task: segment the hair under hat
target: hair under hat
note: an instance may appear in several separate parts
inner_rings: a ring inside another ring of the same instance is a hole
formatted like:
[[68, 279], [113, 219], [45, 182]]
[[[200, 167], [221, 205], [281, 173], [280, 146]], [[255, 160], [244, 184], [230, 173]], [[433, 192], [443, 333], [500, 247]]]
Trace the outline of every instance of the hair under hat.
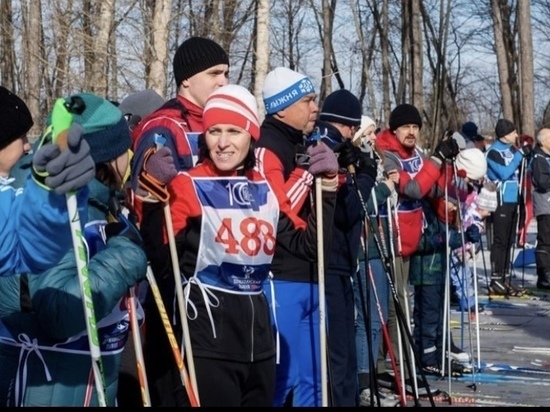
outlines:
[[345, 89], [340, 89], [328, 95], [323, 105], [319, 116], [320, 120], [339, 123], [350, 126], [359, 126], [361, 123], [362, 107], [360, 102], [354, 94]]
[[80, 114], [74, 114], [74, 121], [82, 126], [84, 130], [83, 138], [85, 139], [90, 147], [90, 153], [95, 163], [97, 164], [110, 161], [115, 159], [126, 152], [130, 148], [132, 143], [128, 126], [126, 121], [118, 107], [109, 101], [92, 93], [82, 93], [74, 96], [80, 97], [83, 101], [85, 105], [84, 111]]
[[205, 131], [217, 124], [231, 124], [242, 128], [249, 132], [254, 140], [258, 140], [260, 124], [259, 119], [256, 98], [245, 88], [238, 85], [226, 85], [215, 90], [208, 98], [205, 105], [203, 115], [203, 124]]
[[23, 136], [30, 130], [34, 123], [33, 122], [31, 114], [26, 104], [16, 95], [4, 87], [0, 85], [0, 151], [17, 139]]
[[361, 139], [362, 137], [365, 133], [368, 127], [372, 126], [376, 126], [376, 122], [371, 118], [368, 116], [365, 115], [361, 116], [361, 122], [359, 130], [354, 134], [352, 141], [354, 142], [358, 140], [356, 139]]
[[513, 122], [510, 121], [506, 119], [499, 119], [497, 122], [495, 129], [495, 133], [496, 137], [500, 139], [501, 138], [515, 131], [516, 131], [516, 127]]
[[465, 171], [468, 178], [472, 180], [478, 180], [482, 179], [485, 175], [487, 171], [487, 163], [486, 158], [484, 154], [480, 149], [476, 148], [468, 148], [460, 151], [456, 158], [455, 163], [457, 170], [461, 170]]
[[229, 59], [227, 54], [221, 46], [214, 41], [210, 39], [202, 37], [191, 37], [183, 42], [178, 48], [173, 59], [173, 70], [176, 82], [176, 86], [180, 85], [182, 81], [187, 79], [198, 73], [220, 64], [225, 64], [229, 65]]
[[288, 107], [308, 94], [315, 93], [315, 89], [313, 83], [310, 78], [300, 73], [284, 67], [278, 67], [267, 74], [262, 91], [266, 114], [273, 114]]
[[498, 203], [496, 190], [492, 189], [486, 185], [485, 185], [476, 196], [475, 202], [478, 208], [486, 210], [490, 212], [494, 212], [497, 209]]
[[389, 123], [390, 130], [394, 131], [398, 128], [404, 125], [411, 124], [417, 124], [421, 129], [422, 125], [422, 119], [418, 110], [415, 106], [408, 104], [400, 104], [394, 108], [390, 114]]

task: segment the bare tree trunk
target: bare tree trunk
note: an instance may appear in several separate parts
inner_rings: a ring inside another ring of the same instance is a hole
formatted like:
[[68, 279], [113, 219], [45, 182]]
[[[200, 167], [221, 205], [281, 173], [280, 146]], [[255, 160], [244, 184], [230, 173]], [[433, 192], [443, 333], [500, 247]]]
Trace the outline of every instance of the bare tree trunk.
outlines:
[[97, 31], [94, 36], [93, 48], [94, 56], [92, 67], [90, 90], [98, 95], [106, 97], [108, 92], [107, 88], [108, 82], [108, 64], [107, 60], [108, 54], [108, 47], [114, 15], [115, 0], [102, 0], [99, 15], [97, 20]]
[[[62, 7], [59, 0], [56, 0], [55, 7], [55, 14], [57, 33], [55, 70], [55, 74], [53, 78], [53, 90], [48, 91], [52, 93], [47, 93], [47, 98], [49, 95], [53, 99], [60, 97], [65, 93], [65, 84], [69, 81], [67, 68], [70, 59], [68, 55], [68, 41], [70, 22], [68, 16], [72, 13], [73, 3], [69, 1], [66, 8]], [[84, 28], [83, 41], [83, 49], [82, 53], [85, 60], [85, 73], [90, 73], [86, 69], [87, 64], [91, 61], [89, 45], [88, 41], [90, 37], [86, 33], [88, 21], [88, 15], [84, 12], [83, 19]], [[86, 5], [88, 1], [83, 4]]]
[[[93, 42], [94, 34], [93, 32], [94, 20], [93, 16], [96, 14], [95, 5], [93, 0], [83, 0], [83, 13], [82, 17], [83, 33], [83, 49], [82, 53], [84, 58], [84, 83], [84, 87], [86, 90], [90, 90], [93, 68], [93, 62], [95, 58], [94, 47]], [[59, 22], [60, 26], [63, 26], [67, 34], [70, 26], [70, 20], [62, 20], [63, 17], [59, 16]], [[67, 14], [63, 7], [60, 1], [56, 0], [57, 9], [59, 14], [66, 16]], [[65, 54], [63, 57], [68, 58]], [[65, 40], [69, 37], [67, 36]]]
[[410, 51], [411, 75], [410, 79], [411, 89], [411, 103], [418, 109], [420, 113], [423, 113], [423, 104], [424, 100], [423, 85], [423, 44], [420, 11], [420, 4], [422, 0], [411, 0], [411, 8], [410, 43], [411, 47]]
[[263, 103], [262, 90], [265, 78], [269, 68], [269, 0], [258, 0], [256, 14], [256, 41], [255, 64], [253, 69], [254, 73], [254, 94], [258, 103], [260, 119], [262, 121], [265, 115], [265, 107]]
[[509, 120], [513, 120], [512, 97], [512, 92], [510, 86], [510, 69], [507, 63], [507, 56], [504, 35], [504, 30], [499, 0], [491, 0], [491, 6], [496, 53], [499, 82], [502, 101], [503, 117]]
[[401, 17], [402, 28], [401, 33], [401, 65], [399, 68], [399, 79], [396, 91], [394, 91], [395, 95], [396, 104], [405, 103], [407, 99], [407, 92], [408, 76], [409, 70], [407, 69], [410, 61], [410, 48], [411, 50], [410, 41], [410, 32], [409, 23], [412, 19], [409, 0], [401, 0], [401, 7], [402, 10]]
[[11, 0], [0, 0], [0, 80], [0, 84], [11, 90], [15, 90], [15, 74], [14, 76], [15, 62], [14, 33], [13, 27], [12, 8]]
[[323, 61], [322, 78], [319, 96], [319, 101], [323, 102], [326, 97], [332, 92], [332, 69], [331, 60], [332, 38], [332, 30], [333, 12], [329, 4], [329, 0], [322, 0], [323, 30], [322, 40], [323, 46]]
[[152, 23], [151, 31], [152, 39], [152, 43], [150, 69], [147, 81], [148, 87], [156, 91], [159, 95], [164, 96], [166, 88], [166, 74], [165, 69], [168, 59], [168, 46], [169, 24], [172, 4], [172, 0], [156, 0]]
[[388, 0], [383, 0], [382, 7], [382, 18], [380, 38], [381, 39], [382, 69], [382, 77], [383, 81], [382, 92], [383, 99], [382, 106], [382, 110], [383, 118], [388, 120], [391, 112], [390, 83], [390, 73], [389, 50], [388, 27], [389, 23], [388, 18]]
[[534, 88], [533, 49], [532, 38], [530, 1], [518, 1], [518, 20], [520, 47], [520, 70], [521, 82], [520, 86], [521, 94], [520, 104], [521, 116], [521, 133], [535, 137], [535, 129]]
[[[421, 11], [427, 39], [427, 50], [428, 62], [432, 73], [432, 97], [430, 103], [431, 110], [426, 110], [426, 118], [429, 119], [429, 124], [426, 124], [426, 128], [431, 131], [431, 137], [423, 132], [424, 148], [433, 148], [442, 135], [445, 128], [452, 127], [456, 129], [457, 125], [451, 126], [449, 123], [449, 111], [448, 106], [452, 106], [455, 98], [454, 90], [448, 76], [447, 65], [447, 52], [448, 34], [450, 22], [451, 8], [450, 0], [445, 0], [440, 2], [439, 16], [439, 27], [437, 32], [432, 23], [430, 17], [425, 8], [421, 4]], [[450, 88], [447, 90], [446, 85]], [[434, 53], [430, 53], [433, 49]]]
[[41, 85], [40, 81], [41, 65], [41, 51], [42, 44], [40, 43], [41, 37], [37, 38], [36, 33], [41, 33], [41, 2], [32, 0], [28, 2], [29, 19], [25, 34], [25, 43], [28, 50], [29, 59], [27, 62], [27, 86], [26, 84], [27, 98], [26, 102], [35, 122], [28, 134], [29, 138], [34, 141], [40, 134], [41, 126], [40, 119], [41, 115], [40, 108], [40, 99]]

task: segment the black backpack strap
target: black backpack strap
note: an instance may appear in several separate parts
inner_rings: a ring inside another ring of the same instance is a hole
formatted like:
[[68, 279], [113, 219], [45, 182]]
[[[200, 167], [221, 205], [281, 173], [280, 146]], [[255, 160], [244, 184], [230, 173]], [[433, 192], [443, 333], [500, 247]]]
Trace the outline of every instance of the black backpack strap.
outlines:
[[34, 308], [33, 307], [32, 300], [30, 294], [29, 283], [27, 274], [21, 274], [20, 279], [20, 307], [22, 312], [33, 312]]

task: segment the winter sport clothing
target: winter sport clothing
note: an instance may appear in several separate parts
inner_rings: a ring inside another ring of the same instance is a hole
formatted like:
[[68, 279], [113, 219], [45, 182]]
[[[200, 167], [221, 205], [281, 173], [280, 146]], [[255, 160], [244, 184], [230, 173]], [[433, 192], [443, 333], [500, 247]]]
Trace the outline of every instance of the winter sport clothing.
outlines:
[[[0, 403], [11, 406], [98, 406], [97, 396], [91, 372], [91, 360], [74, 251], [66, 244], [64, 257], [57, 265], [40, 276], [26, 275], [16, 276], [9, 287], [0, 287], [0, 294], [9, 294], [9, 300], [2, 297], [1, 301], [12, 300], [10, 306], [3, 306], [0, 328], [0, 363], [2, 370], [0, 381]], [[101, 347], [107, 393], [108, 406], [116, 406], [117, 383], [121, 355], [129, 333], [129, 318], [124, 297], [129, 288], [145, 278], [146, 258], [142, 249], [124, 236], [116, 236], [108, 240], [106, 246], [102, 228], [107, 223], [105, 217], [109, 207], [109, 189], [95, 178], [90, 184], [90, 194], [89, 221], [84, 230], [89, 261], [87, 265]], [[138, 303], [138, 316], [143, 322], [143, 314]], [[24, 355], [25, 363], [19, 364], [20, 354]], [[18, 390], [12, 391], [16, 381]]]
[[[68, 245], [72, 244], [70, 227], [65, 195], [58, 195], [48, 191], [38, 185], [30, 176], [26, 181], [24, 188], [15, 189], [12, 185], [14, 178], [0, 178], [0, 240], [0, 277], [13, 275], [19, 273], [30, 273], [39, 274], [56, 264], [66, 252]], [[80, 215], [86, 217], [88, 190], [86, 186], [77, 192], [77, 199]]]
[[398, 253], [404, 256], [409, 256], [415, 251], [420, 239], [422, 228], [422, 210], [419, 200], [428, 194], [440, 176], [440, 165], [432, 159], [425, 159], [418, 147], [409, 150], [404, 147], [390, 130], [386, 129], [380, 133], [377, 139], [377, 146], [384, 151], [386, 171], [398, 170], [400, 177], [399, 184], [396, 189], [399, 195], [397, 210], [398, 225], [401, 235], [399, 239], [400, 249]]
[[[288, 205], [278, 205], [279, 189], [272, 187], [257, 170], [219, 173], [210, 159], [206, 159], [190, 171], [177, 175], [168, 186], [171, 198], [171, 215], [189, 310], [189, 326], [193, 355], [197, 358], [228, 360], [252, 365], [270, 359], [275, 364], [275, 347], [268, 306], [263, 287], [268, 276], [276, 245], [293, 250], [295, 254], [313, 262], [317, 255], [315, 214], [306, 222], [298, 218]], [[335, 193], [324, 192], [324, 220], [325, 236], [329, 237], [335, 201]], [[215, 376], [203, 372], [197, 376], [199, 396], [202, 387], [211, 385]], [[201, 398], [201, 406], [209, 406], [220, 401]], [[244, 396], [253, 383], [239, 387]], [[240, 406], [244, 399], [236, 399], [234, 404], [225, 406]], [[168, 245], [163, 249], [168, 257]], [[167, 265], [165, 272], [172, 270]]]

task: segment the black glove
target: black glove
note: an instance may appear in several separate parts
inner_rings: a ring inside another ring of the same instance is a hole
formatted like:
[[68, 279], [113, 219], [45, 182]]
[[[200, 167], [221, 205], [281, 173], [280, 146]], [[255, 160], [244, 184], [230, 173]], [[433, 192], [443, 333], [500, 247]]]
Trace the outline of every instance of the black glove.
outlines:
[[471, 224], [466, 230], [465, 234], [466, 236], [466, 240], [469, 242], [473, 243], [477, 243], [479, 242], [481, 238], [481, 234], [479, 228], [476, 224]]
[[458, 143], [455, 139], [451, 138], [446, 140], [441, 141], [436, 147], [433, 155], [438, 158], [443, 162], [448, 159], [449, 160], [454, 158], [458, 155], [459, 151]]
[[337, 156], [339, 167], [347, 170], [349, 166], [357, 167], [359, 162], [359, 157], [362, 152], [358, 147], [354, 146], [350, 139], [345, 139], [345, 141], [338, 143], [333, 150], [338, 154], [338, 158]]
[[114, 236], [123, 236], [127, 238], [137, 245], [143, 248], [143, 240], [140, 233], [138, 228], [127, 218], [123, 214], [119, 214], [118, 217], [119, 221], [111, 223], [108, 223], [105, 227], [105, 232], [107, 240]]
[[529, 159], [531, 155], [533, 150], [532, 146], [527, 144], [528, 145], [521, 146], [519, 150], [526, 159]]
[[377, 161], [368, 154], [360, 150], [359, 156], [359, 160], [357, 169], [357, 173], [363, 173], [369, 176], [375, 181], [377, 177], [378, 167]]

